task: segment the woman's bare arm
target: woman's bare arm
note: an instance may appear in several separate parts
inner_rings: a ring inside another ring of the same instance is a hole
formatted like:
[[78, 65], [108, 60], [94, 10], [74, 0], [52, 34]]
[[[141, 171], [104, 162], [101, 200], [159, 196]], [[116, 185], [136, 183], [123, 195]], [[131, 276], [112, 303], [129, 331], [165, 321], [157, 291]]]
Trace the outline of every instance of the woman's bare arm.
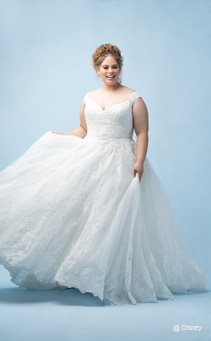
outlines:
[[136, 161], [134, 167], [134, 175], [135, 177], [137, 173], [139, 177], [139, 179], [141, 179], [144, 169], [144, 162], [146, 157], [148, 145], [148, 111], [146, 106], [144, 102], [141, 98], [137, 98], [133, 106], [133, 112], [134, 128], [137, 136], [136, 149]]

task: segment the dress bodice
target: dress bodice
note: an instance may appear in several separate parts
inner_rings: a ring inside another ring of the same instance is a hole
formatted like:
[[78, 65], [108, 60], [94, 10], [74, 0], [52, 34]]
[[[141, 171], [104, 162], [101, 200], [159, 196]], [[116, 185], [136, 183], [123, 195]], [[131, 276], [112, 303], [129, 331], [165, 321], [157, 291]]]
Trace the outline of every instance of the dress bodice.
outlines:
[[134, 91], [131, 96], [126, 100], [120, 103], [111, 106], [107, 109], [103, 110], [95, 101], [90, 98], [89, 94], [88, 92], [84, 98], [85, 108], [85, 115], [87, 126], [87, 136], [91, 137], [107, 139], [132, 138], [133, 130], [133, 126], [132, 107], [134, 102], [136, 98], [141, 97]]

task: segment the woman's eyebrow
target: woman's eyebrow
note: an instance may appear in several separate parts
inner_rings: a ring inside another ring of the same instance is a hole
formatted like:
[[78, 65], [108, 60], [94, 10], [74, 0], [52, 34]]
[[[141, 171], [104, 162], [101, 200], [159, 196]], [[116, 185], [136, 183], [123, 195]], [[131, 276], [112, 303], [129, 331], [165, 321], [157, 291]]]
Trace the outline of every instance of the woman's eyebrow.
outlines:
[[[118, 66], [118, 64], [115, 64], [110, 66], [114, 67], [112, 66]], [[104, 66], [108, 66], [110, 65], [104, 64], [101, 65]]]

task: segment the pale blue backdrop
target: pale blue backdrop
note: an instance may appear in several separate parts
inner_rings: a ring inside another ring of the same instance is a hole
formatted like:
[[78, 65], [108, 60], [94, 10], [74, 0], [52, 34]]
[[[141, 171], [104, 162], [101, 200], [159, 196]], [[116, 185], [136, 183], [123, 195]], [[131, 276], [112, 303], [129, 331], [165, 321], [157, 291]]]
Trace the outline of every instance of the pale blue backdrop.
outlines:
[[101, 85], [92, 68], [91, 54], [99, 44], [110, 42], [119, 46], [124, 57], [123, 83], [137, 90], [143, 97], [149, 109], [150, 121], [150, 141], [148, 157], [164, 185], [179, 222], [182, 232], [194, 259], [202, 266], [208, 278], [211, 266], [210, 258], [211, 221], [210, 217], [211, 189], [211, 118], [211, 76], [210, 71], [211, 49], [210, 45], [211, 29], [211, 0], [206, 0], [68, 0], [0, 0], [0, 170], [5, 167], [17, 158], [37, 139], [45, 132], [52, 129], [67, 131], [78, 125], [78, 114], [81, 101], [85, 92]]

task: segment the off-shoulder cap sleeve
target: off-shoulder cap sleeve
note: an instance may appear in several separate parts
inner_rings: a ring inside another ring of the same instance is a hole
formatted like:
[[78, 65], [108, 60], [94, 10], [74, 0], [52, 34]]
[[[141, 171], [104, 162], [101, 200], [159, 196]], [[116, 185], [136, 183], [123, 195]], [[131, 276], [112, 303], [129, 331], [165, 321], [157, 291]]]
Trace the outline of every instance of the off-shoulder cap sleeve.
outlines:
[[135, 101], [137, 98], [142, 98], [136, 91], [134, 92], [133, 92], [131, 96], [131, 101], [133, 105]]
[[84, 103], [86, 104], [89, 94], [89, 92], [87, 92], [84, 97], [83, 100]]

